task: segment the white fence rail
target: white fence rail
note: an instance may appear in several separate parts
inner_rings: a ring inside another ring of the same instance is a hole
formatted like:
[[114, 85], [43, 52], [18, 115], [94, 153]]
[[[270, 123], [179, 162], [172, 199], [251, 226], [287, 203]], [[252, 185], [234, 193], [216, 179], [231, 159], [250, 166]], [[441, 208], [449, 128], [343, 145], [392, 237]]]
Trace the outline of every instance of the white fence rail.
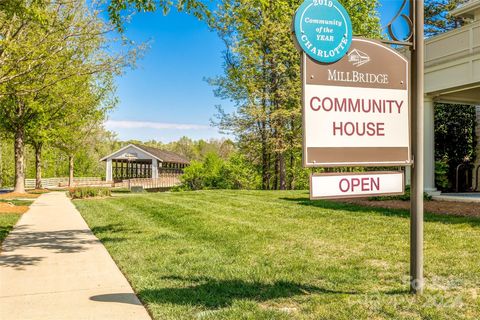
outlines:
[[[111, 187], [122, 188], [142, 187], [144, 189], [163, 189], [175, 187], [181, 184], [180, 178], [181, 174], [177, 173], [163, 173], [157, 179], [142, 178], [126, 180], [117, 183], [107, 182], [98, 177], [78, 177], [74, 178], [74, 187], [85, 186]], [[46, 178], [42, 179], [42, 188], [68, 187], [68, 177], [62, 177], [60, 178]], [[25, 187], [28, 189], [34, 189], [36, 180], [34, 179], [25, 179]]]
[[[58, 178], [42, 178], [42, 187], [45, 188], [68, 186], [69, 177], [62, 177]], [[102, 179], [99, 177], [74, 177], [74, 185], [92, 185], [96, 183], [101, 183]], [[36, 179], [25, 179], [25, 188], [30, 189], [35, 189]]]
[[162, 189], [171, 188], [177, 186], [181, 184], [180, 178], [181, 174], [171, 173], [173, 174], [163, 174], [159, 176], [159, 178], [152, 179], [148, 178], [144, 178], [125, 180], [123, 182], [115, 184], [115, 187], [131, 188], [134, 187], [141, 187], [144, 189]]

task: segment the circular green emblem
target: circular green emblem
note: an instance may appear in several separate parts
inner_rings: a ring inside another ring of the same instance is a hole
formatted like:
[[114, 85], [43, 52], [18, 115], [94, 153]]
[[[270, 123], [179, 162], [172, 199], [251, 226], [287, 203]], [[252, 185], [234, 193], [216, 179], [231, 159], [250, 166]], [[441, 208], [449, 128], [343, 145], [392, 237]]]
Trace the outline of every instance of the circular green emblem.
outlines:
[[332, 63], [341, 59], [347, 52], [350, 47], [352, 40], [352, 26], [350, 18], [344, 7], [336, 0], [305, 0], [297, 11], [295, 15], [294, 27], [296, 38], [303, 51], [313, 59], [319, 62], [326, 63]]

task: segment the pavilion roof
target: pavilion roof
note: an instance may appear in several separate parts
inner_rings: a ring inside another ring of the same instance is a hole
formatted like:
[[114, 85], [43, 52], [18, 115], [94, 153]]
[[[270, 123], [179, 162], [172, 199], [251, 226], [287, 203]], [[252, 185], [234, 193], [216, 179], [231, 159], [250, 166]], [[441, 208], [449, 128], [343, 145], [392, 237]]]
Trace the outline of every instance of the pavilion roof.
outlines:
[[138, 144], [130, 144], [101, 159], [100, 161], [105, 161], [110, 158], [119, 153], [131, 147], [138, 149], [142, 151], [152, 157], [157, 159], [158, 161], [172, 163], [189, 164], [189, 160], [183, 156], [173, 152], [163, 150], [156, 148]]
[[186, 158], [176, 153], [159, 149], [157, 148], [145, 146], [144, 145], [134, 144], [134, 146], [154, 156], [159, 160], [163, 162], [180, 163], [185, 164], [189, 164], [189, 160]]

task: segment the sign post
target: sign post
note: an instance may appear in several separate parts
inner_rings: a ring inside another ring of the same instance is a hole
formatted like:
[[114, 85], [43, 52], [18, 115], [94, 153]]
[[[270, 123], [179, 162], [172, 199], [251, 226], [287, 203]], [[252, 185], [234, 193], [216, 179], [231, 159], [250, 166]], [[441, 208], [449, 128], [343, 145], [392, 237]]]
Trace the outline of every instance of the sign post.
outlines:
[[412, 50], [412, 76], [413, 84], [412, 101], [415, 108], [412, 119], [414, 131], [412, 142], [414, 161], [414, 165], [412, 169], [411, 189], [411, 216], [410, 271], [411, 277], [410, 288], [412, 293], [421, 294], [424, 289], [423, 266], [423, 239], [424, 201], [423, 197], [424, 183], [424, 0], [411, 0], [410, 6], [414, 17], [414, 44]]
[[[386, 27], [391, 40], [382, 40], [383, 44], [372, 39], [352, 38], [352, 27], [349, 15], [337, 0], [305, 0], [294, 15], [294, 27], [296, 43], [302, 52], [303, 109], [303, 167], [334, 167], [357, 166], [371, 167], [412, 166], [410, 271], [411, 275], [410, 289], [412, 293], [421, 294], [424, 288], [423, 269], [423, 216], [424, 134], [423, 130], [424, 68], [424, 0], [402, 0], [399, 10]], [[310, 199], [330, 199], [379, 195], [404, 194], [404, 172], [377, 172], [312, 174], [310, 182]], [[394, 32], [393, 23], [401, 19], [406, 22], [410, 30], [405, 39], [399, 39]], [[411, 48], [411, 63], [397, 51], [384, 44], [391, 44]], [[410, 6], [410, 15], [403, 13], [408, 2]]]

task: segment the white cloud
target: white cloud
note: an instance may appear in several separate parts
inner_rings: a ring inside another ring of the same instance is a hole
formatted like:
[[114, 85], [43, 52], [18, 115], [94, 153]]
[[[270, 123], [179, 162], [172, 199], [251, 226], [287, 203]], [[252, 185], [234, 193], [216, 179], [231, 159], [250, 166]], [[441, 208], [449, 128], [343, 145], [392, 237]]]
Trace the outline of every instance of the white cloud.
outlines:
[[191, 124], [166, 123], [159, 122], [139, 121], [107, 120], [105, 123], [106, 128], [111, 130], [112, 129], [157, 129], [164, 130], [162, 129], [179, 130], [202, 130], [211, 129], [211, 127], [207, 125]]

